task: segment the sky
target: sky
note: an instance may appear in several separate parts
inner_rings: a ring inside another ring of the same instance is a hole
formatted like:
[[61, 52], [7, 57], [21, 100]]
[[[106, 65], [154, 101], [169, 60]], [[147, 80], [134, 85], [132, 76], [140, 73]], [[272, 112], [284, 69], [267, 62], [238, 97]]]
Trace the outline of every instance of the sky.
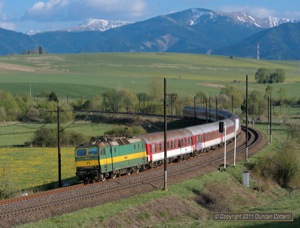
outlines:
[[62, 29], [77, 25], [91, 18], [99, 19], [116, 20], [135, 22], [151, 18], [159, 15], [163, 15], [192, 8], [204, 8], [219, 12], [229, 12], [242, 11], [250, 13], [254, 16], [263, 17], [270, 16], [296, 19], [300, 18], [300, 0], [0, 0], [0, 27], [7, 29], [25, 33], [31, 30], [35, 31], [39, 30], [42, 31], [56, 29]]

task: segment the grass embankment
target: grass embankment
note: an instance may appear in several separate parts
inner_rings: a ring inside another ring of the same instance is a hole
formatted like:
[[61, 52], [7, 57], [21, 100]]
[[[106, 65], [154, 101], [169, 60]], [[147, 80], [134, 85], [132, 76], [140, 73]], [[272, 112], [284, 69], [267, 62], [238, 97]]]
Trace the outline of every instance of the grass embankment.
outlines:
[[[296, 191], [291, 193], [273, 184], [269, 184], [267, 189], [259, 192], [245, 187], [233, 177], [232, 173], [239, 173], [244, 167], [240, 163], [236, 169], [230, 168], [228, 172], [216, 172], [178, 184], [169, 187], [167, 193], [161, 190], [150, 193], [140, 195], [120, 201], [82, 210], [77, 212], [49, 219], [32, 224], [26, 225], [23, 227], [112, 227], [201, 227], [218, 227], [247, 226], [251, 227], [255, 225], [265, 225], [282, 227], [284, 226], [299, 225], [300, 207], [300, 191]], [[294, 223], [277, 223], [275, 222], [267, 224], [262, 222], [220, 222], [212, 220], [212, 211], [224, 212], [227, 211], [247, 213], [248, 212], [293, 212], [294, 216]], [[210, 205], [203, 206], [207, 199], [213, 200]]]
[[[143, 194], [127, 199], [91, 208], [84, 209], [77, 212], [43, 220], [39, 222], [26, 225], [23, 227], [136, 227], [235, 227], [299, 227], [300, 223], [300, 190], [291, 190], [282, 188], [271, 180], [260, 177], [255, 170], [250, 172], [250, 187], [248, 188], [242, 185], [242, 175], [245, 168], [245, 162], [239, 162], [236, 167], [230, 167], [224, 172], [218, 171], [174, 185], [169, 186], [168, 191], [159, 190], [154, 192]], [[252, 212], [272, 212], [276, 213], [289, 212], [293, 212], [294, 222], [257, 222], [225, 221], [221, 222], [212, 220], [212, 212], [239, 212], [243, 213]], [[276, 144], [278, 139], [286, 134], [285, 127], [276, 125], [274, 128], [274, 134], [273, 145], [269, 145], [257, 154], [249, 159], [249, 164], [255, 164], [260, 157], [271, 152]], [[294, 187], [300, 186], [300, 179], [299, 177], [290, 184]], [[265, 130], [266, 126], [260, 126], [261, 130]]]

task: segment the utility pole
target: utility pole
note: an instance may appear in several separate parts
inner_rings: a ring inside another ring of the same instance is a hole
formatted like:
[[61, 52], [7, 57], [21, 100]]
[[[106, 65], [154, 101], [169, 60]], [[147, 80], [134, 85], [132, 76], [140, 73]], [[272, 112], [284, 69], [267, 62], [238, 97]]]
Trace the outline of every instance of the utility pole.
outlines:
[[245, 156], [245, 160], [248, 161], [248, 75], [246, 75], [246, 145]]
[[166, 107], [167, 85], [166, 78], [164, 78], [164, 190], [167, 191], [167, 112]]
[[196, 96], [194, 96], [194, 119], [196, 119]]
[[270, 98], [270, 106], [269, 104], [270, 108], [270, 144], [272, 144], [272, 98]]
[[216, 121], [218, 121], [218, 100], [216, 96]]
[[58, 150], [58, 172], [59, 188], [63, 187], [62, 186], [61, 173], [61, 156], [60, 139], [60, 113], [59, 102], [57, 105], [57, 138], [58, 142], [57, 140]]

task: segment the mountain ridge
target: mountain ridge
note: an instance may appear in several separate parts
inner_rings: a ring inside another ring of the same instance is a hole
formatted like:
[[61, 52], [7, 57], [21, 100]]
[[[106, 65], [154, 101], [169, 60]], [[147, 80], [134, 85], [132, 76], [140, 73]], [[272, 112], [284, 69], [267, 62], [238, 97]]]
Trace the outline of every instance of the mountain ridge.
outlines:
[[[110, 52], [175, 52], [182, 53], [215, 54], [243, 56], [249, 56], [253, 57], [253, 48], [256, 49], [256, 43], [260, 42], [266, 54], [261, 53], [263, 58], [272, 59], [284, 58], [285, 59], [300, 59], [300, 54], [293, 52], [293, 48], [289, 48], [289, 44], [297, 44], [297, 33], [292, 29], [298, 29], [297, 26], [287, 26], [283, 27], [292, 37], [290, 42], [286, 42], [286, 35], [282, 30], [281, 26], [287, 24], [297, 24], [295, 20], [289, 19], [283, 20], [275, 19], [271, 17], [261, 21], [250, 15], [242, 12], [229, 14], [227, 13], [218, 13], [211, 10], [198, 8], [193, 8], [164, 15], [160, 15], [146, 20], [133, 23], [128, 22], [110, 23], [106, 20], [89, 20], [71, 31], [66, 30], [42, 32], [30, 36], [17, 34], [20, 40], [14, 43], [20, 43], [27, 44], [27, 50], [38, 46], [42, 47], [44, 52], [52, 54], [59, 53]], [[13, 32], [0, 34], [0, 40], [2, 47], [0, 50], [1, 55], [20, 53], [20, 47], [16, 48], [10, 41], [9, 36], [12, 36]], [[274, 44], [270, 47], [267, 40], [259, 37], [269, 33], [271, 35], [267, 36]], [[277, 55], [275, 52], [287, 52], [283, 55]], [[96, 21], [101, 24], [101, 28], [95, 26]], [[274, 47], [283, 47], [283, 50], [279, 50]], [[241, 44], [249, 46], [240, 48]], [[248, 51], [250, 53], [243, 53], [243, 49]], [[253, 37], [248, 41], [246, 39], [250, 37]], [[289, 21], [294, 23], [283, 23]], [[27, 53], [24, 49], [23, 53]]]

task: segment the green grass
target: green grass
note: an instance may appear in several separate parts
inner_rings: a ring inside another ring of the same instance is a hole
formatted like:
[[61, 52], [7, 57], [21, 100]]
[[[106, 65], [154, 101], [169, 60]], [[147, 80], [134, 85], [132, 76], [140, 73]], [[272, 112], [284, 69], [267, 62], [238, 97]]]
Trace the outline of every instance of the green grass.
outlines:
[[[58, 152], [57, 148], [0, 148], [0, 167], [8, 172], [9, 176], [9, 181], [12, 191], [19, 191], [23, 189], [35, 188], [42, 185], [49, 184], [53, 182], [57, 182], [58, 178], [58, 170], [57, 166], [58, 156]], [[74, 148], [61, 148], [62, 174], [62, 179], [65, 181], [70, 178], [75, 178], [75, 173]]]
[[[26, 123], [17, 122], [13, 123], [0, 124], [0, 147], [22, 146], [26, 142], [30, 142], [34, 136], [35, 131], [42, 127], [46, 127], [54, 130], [55, 132], [57, 129], [57, 124], [50, 124], [30, 123]], [[61, 124], [62, 128], [68, 131], [74, 131], [82, 133], [89, 137], [96, 136], [102, 136], [106, 131], [110, 130], [115, 124], [110, 124], [94, 123], [87, 121], [79, 121], [75, 122], [72, 122]]]
[[[242, 174], [245, 169], [244, 161], [237, 163], [236, 168], [231, 167], [225, 172], [215, 172], [182, 182], [178, 184], [168, 186], [168, 191], [164, 191], [160, 190], [135, 196], [130, 198], [98, 206], [92, 208], [88, 208], [72, 213], [43, 220], [35, 223], [25, 225], [21, 227], [88, 227], [121, 226], [125, 227], [134, 226], [175, 227], [179, 225], [182, 227], [298, 227], [300, 223], [300, 190], [290, 192], [288, 189], [281, 188], [275, 184], [271, 184], [263, 191], [256, 191], [251, 188], [259, 183], [251, 174], [250, 179], [250, 188], [246, 188], [241, 185]], [[222, 222], [218, 222], [211, 220], [212, 213], [207, 208], [203, 208], [195, 199], [204, 192], [206, 187], [214, 184], [219, 183], [215, 187], [220, 190], [213, 190], [218, 195], [224, 197], [226, 204], [235, 212], [279, 212], [293, 212], [294, 223], [272, 222], [232, 222], [228, 221]], [[286, 136], [286, 127], [282, 125], [274, 125], [274, 145], [276, 145], [278, 139]], [[274, 150], [273, 146], [269, 145], [261, 151], [249, 159], [250, 163], [257, 161], [258, 158]], [[266, 127], [265, 125], [256, 125], [256, 127], [264, 131]]]
[[[114, 89], [120, 87], [126, 88], [136, 92], [145, 92], [149, 83], [154, 76], [166, 77], [168, 84], [168, 91], [175, 92], [181, 95], [190, 96], [194, 96], [196, 92], [205, 90], [212, 96], [218, 94], [220, 87], [229, 84], [242, 88], [245, 86], [245, 75], [249, 74], [249, 90], [258, 89], [264, 91], [267, 85], [259, 85], [254, 83], [254, 75], [257, 69], [261, 67], [266, 67], [271, 69], [280, 68], [285, 69], [287, 81], [283, 84], [273, 85], [276, 92], [281, 87], [286, 88], [289, 92], [289, 96], [298, 96], [299, 80], [299, 67], [297, 61], [269, 61], [240, 58], [231, 58], [219, 56], [184, 54], [142, 53], [101, 53], [97, 54], [59, 55], [27, 56], [10, 56], [0, 57], [0, 63], [14, 64], [0, 71], [0, 89], [5, 89], [15, 93], [29, 92], [30, 84], [32, 89], [32, 94], [37, 95], [44, 91], [53, 91], [60, 96], [66, 97], [68, 96], [90, 98], [91, 96], [100, 94], [110, 89]], [[12, 70], [16, 64], [19, 68], [16, 70]], [[20, 67], [25, 67], [25, 73]]]
[[[202, 55], [151, 53], [120, 53], [106, 54], [101, 54], [57, 55], [29, 56], [10, 56], [0, 57], [0, 89], [8, 90], [15, 94], [27, 92], [31, 89], [33, 95], [37, 95], [44, 91], [53, 91], [61, 97], [80, 98], [89, 98], [95, 95], [99, 95], [107, 90], [122, 87], [137, 92], [143, 92], [147, 91], [148, 84], [154, 76], [167, 77], [168, 91], [187, 96], [194, 96], [196, 92], [206, 90], [211, 96], [218, 94], [221, 87], [228, 84], [245, 89], [245, 75], [249, 74], [249, 91], [256, 89], [263, 93], [267, 85], [261, 85], [254, 83], [254, 74], [259, 67], [266, 67], [270, 69], [281, 68], [285, 70], [287, 81], [283, 84], [273, 85], [275, 98], [277, 89], [284, 86], [289, 92], [288, 97], [299, 96], [299, 64], [295, 61], [268, 61], [249, 59]], [[170, 186], [168, 192], [159, 191], [141, 195], [128, 199], [94, 208], [82, 210], [71, 214], [45, 220], [29, 226], [36, 227], [78, 227], [101, 226], [104, 221], [121, 218], [126, 221], [128, 210], [147, 203], [170, 197], [181, 204], [188, 204], [190, 208], [197, 210], [204, 215], [209, 216], [208, 212], [193, 201], [194, 194], [191, 189], [201, 189], [206, 183], [225, 180], [234, 185], [232, 178], [239, 179], [244, 166], [240, 164], [238, 168], [230, 173], [215, 173], [184, 182], [178, 185]], [[21, 189], [52, 182], [57, 180], [57, 148], [48, 149], [34, 148], [16, 148], [12, 149], [2, 148], [0, 155], [1, 166], [8, 167], [13, 176], [12, 181], [15, 189]], [[34, 131], [43, 125], [18, 124], [9, 127], [0, 125], [0, 146], [20, 145], [32, 137]], [[217, 223], [213, 221], [199, 221], [197, 214], [193, 218], [185, 214], [167, 218], [165, 223], [157, 223], [157, 227], [168, 226], [174, 227], [179, 224], [186, 224], [190, 227], [209, 226], [219, 227], [236, 225], [235, 223]], [[105, 124], [97, 125], [83, 122], [72, 125], [67, 128], [86, 133], [91, 136], [100, 135], [112, 126]], [[72, 148], [68, 148], [62, 155], [64, 180], [74, 177], [75, 172]], [[278, 210], [288, 206], [292, 200], [299, 202], [299, 193], [295, 192], [295, 198], [287, 196], [283, 198], [284, 202], [278, 203]], [[263, 203], [275, 196], [277, 191], [284, 194], [285, 190], [275, 189], [270, 196], [261, 194], [257, 196]], [[274, 140], [285, 135], [284, 130], [280, 125], [274, 126]], [[141, 211], [137, 218], [141, 220], [147, 220], [151, 214], [149, 211]], [[289, 109], [282, 110], [285, 115], [299, 115], [299, 109]], [[168, 209], [159, 212], [158, 218], [163, 218], [169, 214]], [[296, 216], [300, 215], [299, 209], [292, 207]], [[267, 147], [262, 154], [272, 151], [273, 147]], [[259, 210], [265, 210], [264, 206], [255, 208]], [[3, 63], [12, 64], [3, 68]], [[292, 121], [300, 122], [297, 118]], [[123, 217], [118, 216], [123, 212]], [[47, 167], [44, 166], [47, 159]], [[55, 124], [50, 126], [56, 128]], [[245, 225], [241, 223], [236, 224]]]

